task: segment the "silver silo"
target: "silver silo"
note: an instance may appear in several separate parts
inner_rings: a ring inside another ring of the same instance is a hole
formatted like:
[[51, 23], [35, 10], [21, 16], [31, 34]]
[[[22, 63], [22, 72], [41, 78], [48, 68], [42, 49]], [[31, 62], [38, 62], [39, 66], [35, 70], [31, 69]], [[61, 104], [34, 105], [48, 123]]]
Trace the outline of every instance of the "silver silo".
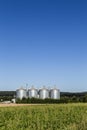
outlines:
[[39, 98], [42, 99], [49, 98], [49, 90], [46, 88], [44, 87], [40, 89], [39, 92]]
[[32, 86], [32, 88], [28, 89], [28, 97], [30, 98], [34, 98], [32, 97], [37, 98], [38, 98], [38, 90]]
[[60, 99], [60, 90], [56, 88], [54, 88], [50, 90], [50, 98], [53, 99]]
[[23, 98], [27, 98], [27, 90], [22, 87], [16, 90], [16, 98], [22, 99]]

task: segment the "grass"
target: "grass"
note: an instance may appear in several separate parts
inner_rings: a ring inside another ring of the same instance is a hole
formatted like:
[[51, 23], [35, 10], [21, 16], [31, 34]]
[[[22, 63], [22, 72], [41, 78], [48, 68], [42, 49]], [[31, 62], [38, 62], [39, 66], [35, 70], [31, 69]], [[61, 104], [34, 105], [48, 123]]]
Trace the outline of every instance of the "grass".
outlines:
[[0, 110], [0, 130], [87, 130], [87, 104], [84, 104], [79, 103], [75, 104], [69, 104], [47, 105], [43, 105], [27, 106], [9, 107], [1, 107]]

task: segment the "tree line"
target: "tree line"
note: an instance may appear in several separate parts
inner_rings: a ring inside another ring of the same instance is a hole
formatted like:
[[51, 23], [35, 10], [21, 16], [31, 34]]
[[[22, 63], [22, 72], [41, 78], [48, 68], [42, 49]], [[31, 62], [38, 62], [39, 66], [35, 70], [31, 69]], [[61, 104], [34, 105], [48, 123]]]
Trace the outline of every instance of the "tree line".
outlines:
[[[70, 103], [83, 102], [87, 102], [87, 92], [77, 93], [63, 92], [61, 92], [60, 95], [60, 99], [59, 100], [53, 99], [46, 99], [42, 100], [44, 99], [30, 98], [26, 98], [28, 99], [24, 98], [21, 100], [20, 99], [16, 99], [16, 102], [19, 103]], [[5, 101], [10, 100], [10, 101], [14, 98], [16, 97], [16, 91], [0, 91], [0, 101]]]
[[0, 101], [9, 101], [7, 100], [11, 101], [14, 97], [15, 99], [16, 93], [16, 91], [0, 91]]

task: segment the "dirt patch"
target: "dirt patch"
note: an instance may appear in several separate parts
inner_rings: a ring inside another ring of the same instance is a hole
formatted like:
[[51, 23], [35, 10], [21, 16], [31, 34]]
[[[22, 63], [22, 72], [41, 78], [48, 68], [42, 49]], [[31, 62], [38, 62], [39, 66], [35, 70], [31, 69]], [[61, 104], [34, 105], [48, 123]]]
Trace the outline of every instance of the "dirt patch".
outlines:
[[[0, 107], [10, 107], [10, 106], [31, 106], [31, 105], [38, 105], [38, 104], [13, 104], [13, 103], [10, 103], [10, 104], [0, 104]], [[40, 105], [40, 104], [39, 105]]]

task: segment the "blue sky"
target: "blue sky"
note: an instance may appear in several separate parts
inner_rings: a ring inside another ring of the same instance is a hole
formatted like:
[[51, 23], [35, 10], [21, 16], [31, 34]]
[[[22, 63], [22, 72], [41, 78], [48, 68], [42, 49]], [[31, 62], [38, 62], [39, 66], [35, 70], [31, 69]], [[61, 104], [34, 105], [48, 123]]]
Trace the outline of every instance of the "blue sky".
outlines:
[[25, 0], [27, 1], [21, 0], [1, 0], [0, 3], [0, 90], [15, 90], [22, 85], [23, 87], [27, 83], [29, 87], [33, 85], [38, 88], [44, 86], [51, 87], [55, 85], [62, 91], [87, 91], [87, 4], [86, 0], [31, 0], [33, 1]]

